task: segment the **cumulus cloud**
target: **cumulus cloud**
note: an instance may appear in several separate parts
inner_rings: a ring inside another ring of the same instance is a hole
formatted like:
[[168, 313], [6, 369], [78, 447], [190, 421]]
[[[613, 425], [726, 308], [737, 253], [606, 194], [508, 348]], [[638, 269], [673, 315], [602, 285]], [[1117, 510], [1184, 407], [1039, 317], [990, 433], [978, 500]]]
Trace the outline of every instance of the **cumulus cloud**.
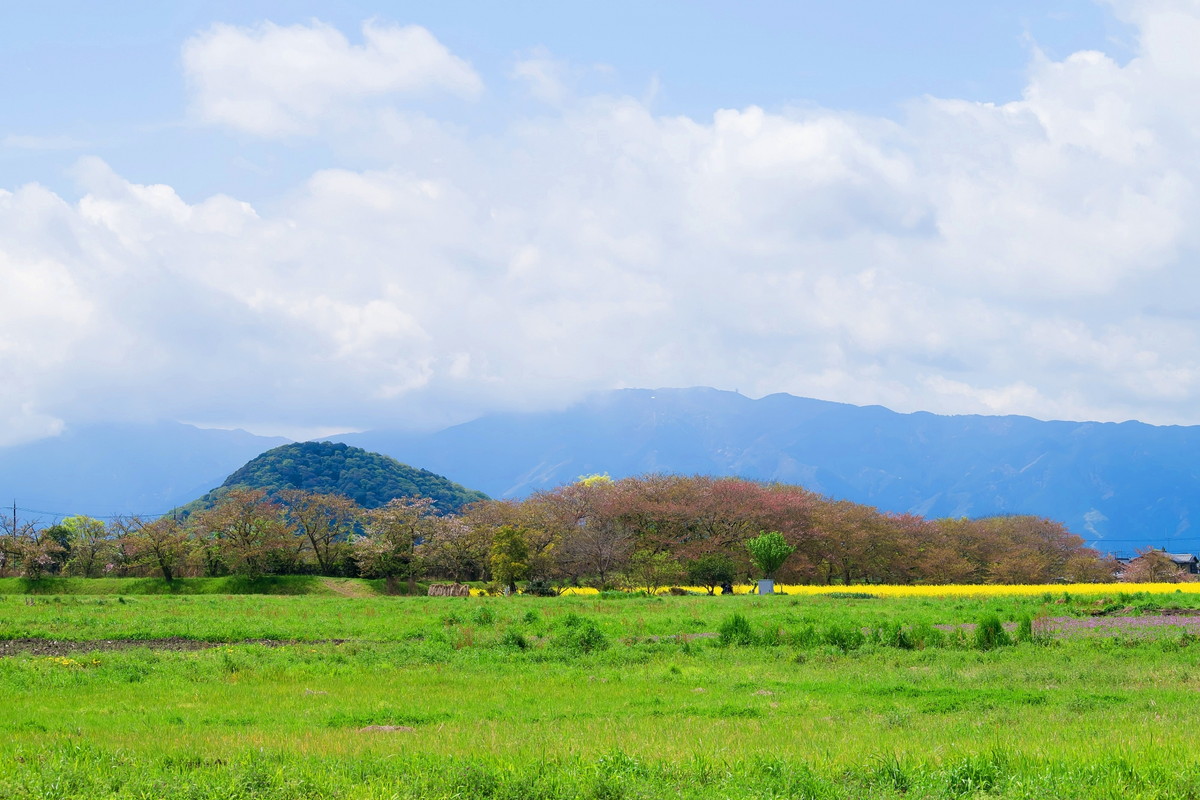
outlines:
[[[1200, 117], [1184, 102], [1200, 85], [1171, 32], [1200, 19], [1192, 5], [1161, 2], [1122, 6], [1142, 31], [1140, 49], [1127, 64], [1090, 51], [1057, 61], [1035, 55], [1024, 96], [1002, 105], [941, 98], [914, 99], [903, 119], [887, 120], [823, 110], [722, 109], [703, 119], [658, 115], [637, 98], [580, 96], [539, 117], [511, 119], [504, 133], [478, 137], [460, 127], [381, 113], [357, 131], [323, 124], [348, 93], [395, 92], [432, 86], [477, 92], [479, 79], [425, 32], [413, 35], [438, 55], [420, 78], [361, 77], [360, 67], [413, 49], [379, 44], [376, 32], [414, 30], [367, 26], [362, 47], [327, 26], [215, 28], [189, 43], [185, 61], [190, 77], [246, 74], [245, 87], [197, 83], [197, 104], [211, 121], [266, 135], [307, 130], [374, 156], [372, 170], [330, 164], [263, 209], [224, 195], [187, 203], [171, 187], [133, 184], [94, 158], [78, 166], [81, 196], [71, 202], [35, 185], [0, 195], [0, 280], [23, 287], [20, 314], [0, 316], [0, 351], [19, 378], [20, 405], [0, 406], [3, 438], [88, 416], [167, 416], [198, 421], [275, 420], [278, 425], [368, 427], [450, 422], [489, 410], [557, 405], [595, 388], [708, 384], [759, 395], [778, 391], [913, 410], [1200, 423], [1197, 242]], [[299, 53], [315, 52], [326, 66], [289, 68]]]
[[193, 109], [200, 119], [264, 137], [312, 133], [328, 116], [380, 98], [447, 92], [467, 99], [482, 92], [482, 81], [467, 62], [455, 56], [426, 29], [416, 25], [398, 26], [367, 22], [362, 27], [362, 44], [352, 45], [339, 30], [317, 21], [309, 25], [279, 26], [268, 22], [251, 29], [219, 24], [187, 41], [183, 48], [183, 67], [192, 91]]

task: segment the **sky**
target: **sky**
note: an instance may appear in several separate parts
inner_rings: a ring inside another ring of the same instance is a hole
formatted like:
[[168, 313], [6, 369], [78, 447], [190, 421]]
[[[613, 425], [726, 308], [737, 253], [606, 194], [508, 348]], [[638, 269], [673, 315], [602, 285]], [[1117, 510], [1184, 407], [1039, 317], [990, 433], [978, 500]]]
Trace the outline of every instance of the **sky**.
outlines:
[[299, 438], [369, 428], [435, 428], [494, 411], [558, 409], [596, 390], [709, 385], [756, 397], [777, 392], [906, 410], [1200, 425], [1200, 229], [1200, 0], [912, 0], [570, 3], [515, 0], [511, 3], [272, 0], [89, 3], [0, 4], [0, 290], [0, 445], [30, 441], [82, 424], [169, 419]]

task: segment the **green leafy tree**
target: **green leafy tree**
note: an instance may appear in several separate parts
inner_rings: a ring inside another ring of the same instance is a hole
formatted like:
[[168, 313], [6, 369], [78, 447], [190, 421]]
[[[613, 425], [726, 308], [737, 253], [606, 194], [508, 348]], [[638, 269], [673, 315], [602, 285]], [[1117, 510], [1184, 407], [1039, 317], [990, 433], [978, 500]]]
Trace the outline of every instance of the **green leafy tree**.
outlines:
[[631, 556], [627, 573], [633, 585], [649, 594], [655, 594], [662, 588], [678, 582], [684, 574], [684, 570], [676, 559], [666, 552], [652, 552], [640, 549]]
[[85, 515], [67, 516], [59, 523], [59, 527], [66, 532], [65, 548], [67, 555], [64, 571], [71, 575], [91, 578], [112, 572], [119, 557], [117, 548], [108, 528], [103, 521]]
[[752, 561], [764, 578], [772, 579], [777, 571], [795, 550], [777, 530], [768, 532], [760, 532], [760, 535], [746, 541], [746, 546], [750, 553]]
[[493, 578], [507, 587], [510, 593], [516, 593], [516, 581], [525, 578], [529, 570], [529, 548], [524, 529], [511, 525], [503, 525], [496, 529], [493, 539], [490, 557]]
[[736, 566], [731, 558], [721, 553], [711, 553], [698, 557], [687, 566], [688, 580], [695, 585], [705, 587], [709, 595], [714, 594], [716, 587], [732, 583], [736, 576]]

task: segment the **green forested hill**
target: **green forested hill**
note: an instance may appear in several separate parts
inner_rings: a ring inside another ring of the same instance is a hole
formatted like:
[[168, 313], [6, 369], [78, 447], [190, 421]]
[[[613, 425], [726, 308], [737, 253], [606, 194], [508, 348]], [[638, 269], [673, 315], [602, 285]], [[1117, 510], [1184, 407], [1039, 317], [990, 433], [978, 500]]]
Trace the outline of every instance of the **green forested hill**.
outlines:
[[261, 454], [231, 474], [222, 485], [190, 504], [189, 508], [203, 508], [215, 504], [225, 492], [234, 487], [258, 488], [273, 492], [285, 489], [301, 489], [314, 492], [344, 494], [368, 509], [378, 507], [397, 497], [422, 496], [434, 498], [439, 513], [455, 512], [465, 504], [487, 498], [483, 493], [468, 489], [442, 476], [403, 464], [390, 457], [341, 443], [321, 442], [304, 442], [284, 445]]

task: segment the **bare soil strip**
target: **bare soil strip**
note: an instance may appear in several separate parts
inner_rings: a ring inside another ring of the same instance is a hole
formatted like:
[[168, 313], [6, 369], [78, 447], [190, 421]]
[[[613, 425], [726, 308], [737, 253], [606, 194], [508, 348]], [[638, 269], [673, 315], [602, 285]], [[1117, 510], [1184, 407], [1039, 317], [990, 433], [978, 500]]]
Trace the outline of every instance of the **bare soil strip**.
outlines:
[[176, 637], [153, 639], [59, 640], [32, 638], [0, 639], [0, 658], [22, 654], [50, 657], [92, 652], [121, 651], [142, 648], [169, 651], [195, 651], [237, 644], [257, 644], [269, 647], [276, 647], [301, 644], [342, 644], [348, 641], [343, 639], [321, 640], [288, 640], [256, 639], [232, 641], [207, 641]]
[[328, 578], [322, 578], [321, 583], [325, 588], [333, 594], [344, 597], [353, 598], [372, 598], [380, 596], [368, 588], [356, 583], [348, 581]]

